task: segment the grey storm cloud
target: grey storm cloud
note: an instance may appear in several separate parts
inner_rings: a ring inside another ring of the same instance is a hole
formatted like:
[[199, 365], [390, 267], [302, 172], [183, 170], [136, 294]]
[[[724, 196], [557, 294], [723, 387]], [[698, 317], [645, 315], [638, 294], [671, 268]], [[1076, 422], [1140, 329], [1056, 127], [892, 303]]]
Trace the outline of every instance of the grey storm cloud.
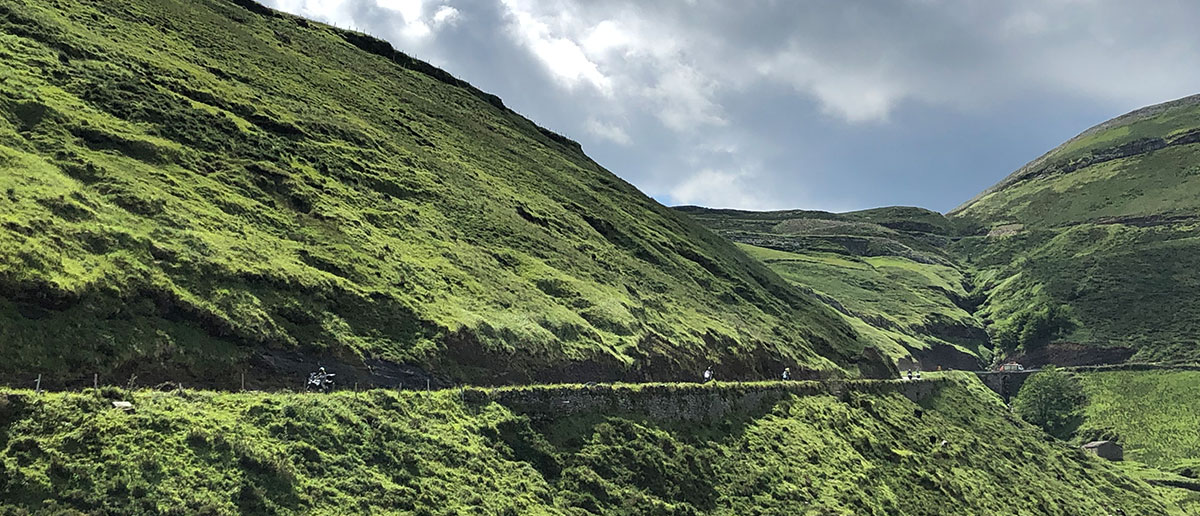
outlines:
[[1035, 0], [760, 1], [690, 0], [647, 2], [618, 0], [266, 0], [274, 8], [373, 34], [490, 92], [535, 121], [577, 139], [597, 161], [663, 202], [758, 209], [799, 208], [843, 210], [904, 203], [946, 210], [1088, 126], [1137, 107], [1196, 93], [1200, 80], [1200, 4], [1185, 1]]

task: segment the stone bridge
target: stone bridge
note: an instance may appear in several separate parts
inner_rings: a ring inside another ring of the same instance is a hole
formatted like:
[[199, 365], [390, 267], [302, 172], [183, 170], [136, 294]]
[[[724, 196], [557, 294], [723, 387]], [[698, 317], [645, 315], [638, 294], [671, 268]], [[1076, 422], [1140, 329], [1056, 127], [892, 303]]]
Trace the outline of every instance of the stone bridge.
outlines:
[[995, 392], [1007, 403], [1016, 395], [1024, 383], [1032, 374], [1036, 374], [1038, 370], [1035, 369], [1031, 370], [1005, 372], [1001, 371], [993, 372], [977, 372], [976, 374], [983, 383], [989, 388]]

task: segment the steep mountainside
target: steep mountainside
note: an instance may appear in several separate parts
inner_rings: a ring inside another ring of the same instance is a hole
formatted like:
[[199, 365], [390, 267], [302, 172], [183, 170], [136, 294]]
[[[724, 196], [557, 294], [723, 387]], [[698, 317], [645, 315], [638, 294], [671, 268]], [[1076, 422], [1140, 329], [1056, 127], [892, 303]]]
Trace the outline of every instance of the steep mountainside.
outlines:
[[990, 358], [982, 323], [974, 318], [969, 277], [946, 250], [956, 232], [951, 222], [939, 213], [917, 208], [892, 207], [838, 214], [815, 211], [752, 212], [691, 207], [676, 208], [717, 233], [743, 245], [746, 251], [795, 284], [813, 290], [839, 311], [850, 324], [891, 359], [905, 364], [914, 359], [928, 370], [944, 367], [976, 369]]
[[952, 247], [976, 273], [978, 287], [988, 295], [978, 316], [988, 321], [999, 348], [1029, 357], [1030, 362], [1078, 363], [1127, 360], [1200, 360], [1200, 306], [1194, 301], [1200, 282], [1200, 95], [1139, 110], [1094, 127], [1036, 160], [948, 215], [972, 234]]
[[[1014, 418], [996, 397], [971, 376], [951, 380], [849, 384], [841, 397], [820, 391], [826, 387], [798, 382], [750, 385], [648, 385], [589, 389], [582, 386], [517, 389], [494, 402], [477, 389], [428, 393], [381, 391], [327, 395], [122, 391], [51, 394], [38, 400], [30, 391], [0, 395], [0, 513], [92, 513], [101, 508], [120, 514], [536, 514], [727, 515], [782, 514], [894, 515], [1100, 514], [1163, 515], [1180, 513], [1146, 483], [1123, 476], [1113, 465], [1060, 442], [1046, 440], [1039, 430]], [[546, 408], [527, 413], [503, 399], [539, 399]], [[593, 408], [567, 410], [560, 399], [599, 400]], [[128, 400], [137, 408], [133, 413], [110, 409], [110, 399]], [[725, 409], [720, 418], [705, 418], [706, 410]]]
[[4, 346], [0, 377], [25, 385], [41, 372], [50, 386], [91, 382], [93, 372], [110, 382], [175, 380], [230, 388], [245, 370], [251, 385], [288, 383], [318, 363], [335, 366], [345, 379], [387, 385], [425, 380], [473, 382], [690, 376], [712, 361], [730, 378], [774, 374], [783, 366], [828, 372], [853, 368], [864, 344], [834, 311], [800, 291], [727, 242], [658, 204], [588, 159], [578, 145], [515, 114], [496, 99], [375, 39], [270, 11], [246, 0], [20, 1], [0, 3], [0, 340]]

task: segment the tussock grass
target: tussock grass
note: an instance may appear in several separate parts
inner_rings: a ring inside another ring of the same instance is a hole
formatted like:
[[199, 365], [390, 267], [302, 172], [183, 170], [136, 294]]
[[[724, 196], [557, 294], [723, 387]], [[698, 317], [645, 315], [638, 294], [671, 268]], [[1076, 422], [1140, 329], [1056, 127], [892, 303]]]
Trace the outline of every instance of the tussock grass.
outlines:
[[[834, 514], [938, 514], [953, 506], [955, 514], [1095, 514], [1118, 507], [1130, 514], [1177, 514], [1145, 483], [1125, 477], [1107, 463], [1058, 442], [1047, 441], [1038, 430], [1015, 419], [974, 377], [948, 375], [942, 388], [918, 405], [895, 392], [791, 395], [764, 407], [749, 407], [723, 420], [706, 424], [657, 420], [637, 414], [580, 413], [533, 420], [491, 401], [464, 401], [456, 391], [338, 393], [331, 395], [104, 390], [36, 397], [30, 391], [8, 391], [0, 395], [0, 512], [55, 511], [215, 514], [258, 513], [297, 514], [394, 513], [407, 514], [746, 514], [788, 512]], [[671, 391], [622, 389], [623, 395], [656, 397], [669, 405]], [[114, 398], [133, 402], [131, 414], [109, 407]], [[719, 391], [733, 386], [679, 386]]]

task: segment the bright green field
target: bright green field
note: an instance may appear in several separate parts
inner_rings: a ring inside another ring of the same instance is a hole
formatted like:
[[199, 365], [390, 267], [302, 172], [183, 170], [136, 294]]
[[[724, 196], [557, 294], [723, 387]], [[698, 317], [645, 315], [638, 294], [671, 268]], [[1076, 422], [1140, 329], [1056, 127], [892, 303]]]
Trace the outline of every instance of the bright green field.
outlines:
[[110, 378], [199, 382], [249, 367], [264, 382], [292, 382], [257, 358], [264, 353], [366, 371], [373, 360], [417, 366], [444, 380], [512, 382], [604, 378], [680, 378], [714, 362], [752, 378], [775, 374], [783, 365], [828, 372], [844, 368], [865, 343], [831, 310], [793, 287], [728, 243], [653, 201], [587, 158], [576, 144], [505, 109], [499, 100], [365, 36], [224, 0], [17, 1], [0, 4], [0, 339], [6, 346], [0, 374], [25, 386], [40, 372], [57, 381], [89, 382], [92, 372]]
[[1104, 438], [1117, 438], [1123, 446], [1126, 462], [1121, 469], [1129, 476], [1146, 481], [1191, 486], [1185, 489], [1163, 484], [1156, 488], [1177, 505], [1187, 509], [1188, 514], [1200, 514], [1200, 401], [1194, 393], [1200, 384], [1200, 371], [1174, 370], [1153, 370], [1149, 371], [1111, 371], [1076, 373], [1088, 397], [1084, 421], [1077, 433], [1077, 441]]
[[844, 308], [847, 319], [861, 334], [894, 359], [909, 357], [914, 350], [927, 350], [936, 345], [948, 346], [968, 355], [986, 356], [986, 335], [979, 331], [971, 331], [979, 325], [972, 315], [953, 302], [953, 298], [964, 299], [968, 294], [963, 287], [963, 274], [957, 269], [949, 265], [920, 263], [898, 256], [859, 257], [815, 252], [788, 252], [743, 245], [743, 250], [762, 261], [783, 277], [797, 285], [810, 288]]
[[[492, 402], [462, 402], [458, 392], [402, 393], [379, 391], [317, 395], [123, 391], [35, 396], [28, 391], [0, 394], [0, 514], [98, 512], [126, 514], [602, 514], [721, 515], [787, 514], [890, 515], [1102, 514], [1102, 510], [1121, 508], [1128, 514], [1174, 514], [1179, 512], [1146, 484], [1121, 475], [1111, 465], [1064, 444], [1045, 441], [1039, 431], [1012, 418], [996, 398], [971, 376], [949, 381], [918, 405], [895, 393], [789, 396], [760, 407], [751, 406], [717, 423], [684, 422], [617, 410], [532, 419]], [[681, 385], [675, 393], [704, 393], [717, 399], [736, 395], [742, 387]], [[136, 410], [130, 414], [108, 408], [110, 399], [132, 400]], [[660, 396], [669, 407], [671, 392], [648, 393], [617, 390], [618, 396]]]

